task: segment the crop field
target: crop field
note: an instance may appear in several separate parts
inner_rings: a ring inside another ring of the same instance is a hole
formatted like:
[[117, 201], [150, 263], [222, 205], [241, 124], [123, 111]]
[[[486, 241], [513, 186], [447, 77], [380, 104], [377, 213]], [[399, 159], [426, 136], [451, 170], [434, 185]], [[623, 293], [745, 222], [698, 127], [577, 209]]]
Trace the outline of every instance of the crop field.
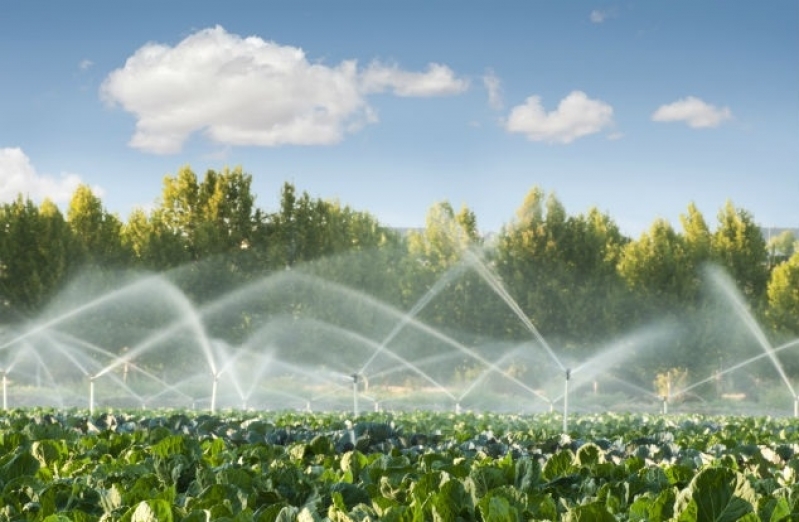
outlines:
[[529, 521], [533, 520], [630, 521], [799, 521], [799, 421], [786, 418], [680, 415], [603, 414], [572, 417], [568, 434], [562, 434], [559, 414], [527, 416], [419, 412], [366, 414], [351, 420], [352, 414], [224, 412], [215, 416], [184, 411], [105, 412], [91, 416], [84, 411], [40, 410], [9, 410], [0, 417], [0, 520], [53, 521], [169, 521], [173, 520], [292, 521]]

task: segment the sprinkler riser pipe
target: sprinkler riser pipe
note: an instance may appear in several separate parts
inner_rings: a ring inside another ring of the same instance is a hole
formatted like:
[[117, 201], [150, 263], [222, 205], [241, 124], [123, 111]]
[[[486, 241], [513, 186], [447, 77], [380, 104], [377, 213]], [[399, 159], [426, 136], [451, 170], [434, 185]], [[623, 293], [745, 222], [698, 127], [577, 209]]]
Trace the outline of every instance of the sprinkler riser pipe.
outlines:
[[358, 373], [352, 375], [353, 385], [353, 413], [356, 418], [359, 413], [358, 398]]
[[567, 435], [568, 431], [568, 404], [569, 382], [571, 375], [571, 370], [567, 368], [565, 372], [564, 388], [563, 409], [563, 420], [562, 433]]
[[211, 414], [214, 414], [216, 410], [217, 391], [218, 387], [218, 378], [215, 374], [212, 384], [212, 390], [211, 397], [210, 410]]
[[90, 379], [89, 388], [89, 409], [90, 415], [94, 415], [94, 400], [95, 394], [94, 379], [92, 378]]

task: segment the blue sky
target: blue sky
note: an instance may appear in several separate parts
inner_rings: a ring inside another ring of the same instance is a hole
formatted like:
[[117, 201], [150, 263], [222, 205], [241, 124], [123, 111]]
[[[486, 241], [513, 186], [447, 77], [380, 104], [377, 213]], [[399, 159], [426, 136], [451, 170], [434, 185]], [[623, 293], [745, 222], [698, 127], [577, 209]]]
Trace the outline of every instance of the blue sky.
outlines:
[[499, 3], [439, 1], [139, 1], [135, 2], [10, 0], [0, 6], [0, 201], [9, 201], [21, 192], [38, 201], [47, 196], [64, 206], [78, 182], [95, 187], [106, 207], [124, 220], [135, 206], [152, 207], [161, 193], [163, 177], [188, 164], [201, 176], [207, 169], [241, 166], [251, 175], [259, 207], [275, 211], [281, 186], [286, 180], [315, 197], [330, 198], [372, 213], [388, 226], [422, 226], [429, 206], [444, 200], [473, 209], [482, 231], [494, 231], [511, 222], [526, 193], [536, 185], [556, 195], [571, 215], [596, 207], [612, 216], [625, 233], [635, 237], [661, 217], [679, 227], [678, 216], [695, 202], [713, 228], [718, 212], [728, 199], [766, 226], [799, 227], [799, 4], [794, 0], [749, 1], [595, 2], [509, 1]]

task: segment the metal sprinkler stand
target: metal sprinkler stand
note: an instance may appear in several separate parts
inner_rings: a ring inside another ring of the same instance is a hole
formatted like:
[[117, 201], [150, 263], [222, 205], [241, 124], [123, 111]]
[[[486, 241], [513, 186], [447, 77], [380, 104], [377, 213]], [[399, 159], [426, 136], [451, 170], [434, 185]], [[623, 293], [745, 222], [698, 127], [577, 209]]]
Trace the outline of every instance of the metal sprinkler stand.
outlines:
[[565, 371], [564, 392], [563, 407], [563, 428], [562, 430], [563, 434], [568, 433], [568, 404], [569, 382], [571, 375], [571, 369], [567, 368]]
[[8, 409], [7, 402], [7, 373], [4, 369], [4, 371], [2, 371], [2, 392], [3, 410], [7, 410]]
[[356, 418], [359, 414], [358, 401], [358, 390], [359, 374], [354, 372], [351, 376], [353, 384], [353, 413]]
[[214, 372], [213, 376], [212, 389], [210, 407], [210, 414], [214, 414], [216, 410], [216, 405], [218, 384], [219, 374]]
[[661, 397], [662, 405], [662, 414], [667, 416], [668, 412], [668, 397], [669, 396], [665, 395]]
[[92, 417], [94, 413], [95, 391], [95, 380], [96, 376], [90, 374], [89, 379], [89, 412]]

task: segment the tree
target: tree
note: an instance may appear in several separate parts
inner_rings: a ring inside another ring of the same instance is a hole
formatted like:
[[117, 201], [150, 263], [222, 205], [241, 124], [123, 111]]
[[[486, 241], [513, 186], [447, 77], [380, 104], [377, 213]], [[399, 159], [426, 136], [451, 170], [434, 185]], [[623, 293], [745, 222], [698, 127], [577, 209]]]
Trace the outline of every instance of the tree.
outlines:
[[41, 223], [40, 238], [46, 260], [47, 268], [46, 273], [41, 275], [42, 281], [49, 293], [56, 291], [68, 278], [75, 269], [76, 257], [79, 248], [66, 220], [58, 207], [50, 199], [44, 199], [39, 208], [39, 214]]
[[768, 278], [768, 253], [765, 242], [759, 227], [755, 224], [752, 217], [747, 211], [735, 208], [732, 202], [728, 201], [718, 215], [719, 225], [712, 239], [713, 258], [726, 269], [741, 290], [753, 304], [759, 304], [764, 295]]
[[117, 217], [105, 210], [99, 197], [95, 195], [89, 185], [80, 185], [73, 194], [69, 204], [67, 215], [67, 221], [78, 245], [80, 261], [94, 265], [103, 266], [124, 265], [129, 259], [129, 253], [124, 250], [121, 237], [122, 223]]
[[614, 222], [594, 208], [584, 215], [569, 216], [555, 195], [547, 195], [536, 186], [527, 194], [512, 226], [505, 228], [499, 236], [496, 258], [496, 269], [508, 290], [534, 324], [540, 329], [543, 336], [560, 345], [562, 351], [582, 356], [618, 331], [621, 320], [626, 319], [620, 308], [626, 291], [615, 269], [625, 240]]
[[790, 258], [799, 247], [799, 242], [792, 230], [785, 230], [776, 235], [767, 239], [767, 246], [769, 258], [769, 265], [774, 266]]
[[694, 266], [698, 266], [703, 263], [711, 259], [712, 253], [712, 244], [713, 238], [708, 226], [703, 216], [694, 203], [690, 203], [686, 213], [680, 215], [680, 221], [682, 225], [684, 242], [687, 250], [688, 257]]
[[642, 296], [655, 299], [670, 306], [676, 307], [688, 297], [692, 295], [693, 281], [694, 274], [684, 240], [672, 227], [669, 222], [663, 219], [657, 219], [639, 238], [627, 244], [623, 251], [618, 267], [619, 272], [632, 290]]
[[356, 211], [347, 206], [342, 207], [338, 202], [312, 198], [306, 191], [298, 195], [295, 186], [286, 182], [282, 187], [279, 211], [269, 216], [265, 221], [264, 229], [270, 243], [273, 265], [289, 267], [297, 263], [307, 262], [353, 250], [371, 249], [380, 246], [389, 240], [390, 233], [371, 214]]
[[50, 200], [45, 200], [39, 209], [30, 199], [23, 199], [21, 194], [15, 201], [0, 207], [0, 306], [5, 316], [31, 315], [38, 311], [65, 279], [73, 264], [73, 241], [71, 233], [57, 207]]
[[405, 271], [400, 290], [409, 307], [423, 313], [424, 320], [438, 326], [472, 332], [480, 327], [476, 319], [480, 317], [481, 307], [475, 289], [478, 284], [477, 274], [465, 271], [468, 260], [467, 251], [481, 244], [474, 212], [464, 206], [456, 213], [449, 202], [443, 201], [431, 206], [427, 212], [424, 230], [410, 230], [407, 236], [407, 247], [408, 263], [404, 265]]
[[774, 328], [789, 332], [793, 335], [799, 334], [799, 252], [794, 252], [790, 258], [775, 267], [772, 272], [767, 289], [768, 302], [767, 317]]
[[[625, 246], [618, 267], [619, 273], [633, 293], [636, 303], [632, 316], [633, 322], [640, 325], [671, 323], [679, 324], [684, 328], [692, 328], [693, 315], [687, 313], [697, 295], [697, 275], [692, 260], [692, 250], [685, 238], [676, 232], [667, 220], [657, 219], [640, 237]], [[647, 353], [646, 357], [638, 360], [638, 369], [643, 373], [689, 367], [703, 373], [705, 368], [700, 369], [697, 361], [701, 362], [709, 360], [702, 351], [709, 348], [693, 339], [681, 337], [670, 342], [668, 348]]]
[[434, 275], [438, 275], [462, 259], [466, 249], [478, 243], [478, 235], [475, 216], [468, 208], [464, 207], [456, 214], [449, 202], [444, 201], [433, 205], [428, 211], [426, 218], [426, 227], [421, 231], [411, 231], [408, 236], [409, 251], [412, 256], [416, 256]]
[[230, 253], [236, 250], [253, 246], [253, 238], [261, 219], [260, 213], [254, 206], [255, 197], [251, 191], [251, 176], [244, 173], [240, 167], [232, 170], [226, 169], [219, 173], [209, 169], [201, 183], [190, 167], [182, 167], [175, 177], [168, 176], [164, 178], [160, 204], [152, 220], [174, 235], [182, 237], [190, 258], [196, 260], [215, 254]]
[[186, 239], [165, 224], [162, 220], [162, 213], [154, 212], [149, 215], [139, 208], [134, 210], [130, 215], [121, 232], [123, 244], [132, 254], [135, 265], [143, 268], [155, 270], [164, 270], [180, 266], [190, 260], [188, 248], [185, 243]]

